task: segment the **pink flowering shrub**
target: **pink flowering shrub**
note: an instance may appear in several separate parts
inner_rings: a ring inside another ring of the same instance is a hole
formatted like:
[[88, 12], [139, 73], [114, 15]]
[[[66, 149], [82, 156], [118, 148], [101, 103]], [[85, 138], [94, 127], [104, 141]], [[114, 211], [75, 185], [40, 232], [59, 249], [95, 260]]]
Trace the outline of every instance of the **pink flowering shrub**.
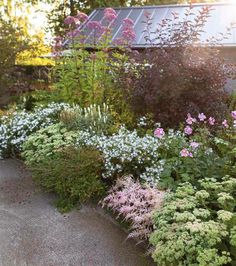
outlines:
[[117, 180], [115, 185], [111, 188], [107, 197], [101, 202], [103, 207], [107, 207], [119, 215], [116, 217], [122, 217], [126, 221], [130, 223], [131, 225], [129, 237], [136, 237], [143, 240], [147, 240], [149, 236], [153, 231], [152, 214], [153, 210], [157, 210], [161, 207], [165, 193], [155, 188], [152, 188], [147, 185], [141, 185], [138, 181], [134, 181], [132, 177], [128, 176]]
[[195, 117], [188, 113], [182, 130], [176, 135], [179, 137], [167, 138], [164, 133], [164, 129], [159, 127], [154, 131], [154, 135], [160, 141], [159, 156], [164, 161], [163, 170], [160, 176], [160, 185], [164, 187], [176, 187], [177, 184], [185, 181], [195, 183], [205, 177], [216, 178], [229, 174], [236, 177], [235, 151], [236, 141], [235, 137], [236, 133], [235, 120], [236, 122], [235, 111], [232, 111], [228, 119], [217, 119], [212, 116], [208, 116], [204, 113], [200, 113]]

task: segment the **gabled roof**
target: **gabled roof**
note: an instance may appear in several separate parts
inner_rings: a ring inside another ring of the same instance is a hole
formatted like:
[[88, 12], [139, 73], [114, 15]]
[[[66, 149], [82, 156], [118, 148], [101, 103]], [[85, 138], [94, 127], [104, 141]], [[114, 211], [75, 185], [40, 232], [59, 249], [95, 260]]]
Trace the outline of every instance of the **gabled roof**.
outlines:
[[[114, 24], [112, 35], [113, 40], [121, 36], [122, 22], [124, 18], [131, 18], [134, 22], [134, 28], [136, 35], [136, 39], [133, 43], [132, 47], [139, 47], [141, 48], [146, 46], [145, 35], [144, 30], [146, 25], [142, 22], [145, 20], [144, 12], [147, 11], [151, 14], [152, 20], [152, 25], [153, 29], [164, 19], [171, 18], [173, 12], [178, 14], [180, 19], [184, 17], [184, 14], [189, 5], [164, 5], [160, 6], [148, 6], [136, 7], [114, 8], [118, 16]], [[226, 33], [226, 27], [232, 27], [232, 32], [231, 36], [227, 39], [222, 41], [221, 45], [226, 46], [236, 46], [236, 4], [228, 3], [213, 3], [209, 4], [193, 4], [193, 12], [196, 14], [203, 7], [207, 5], [211, 6], [213, 9], [211, 12], [211, 16], [207, 21], [204, 29], [205, 33], [202, 34], [201, 39], [202, 44], [210, 37], [215, 36], [220, 33]], [[91, 44], [91, 41], [93, 33], [87, 26], [88, 21], [96, 21], [100, 21], [104, 26], [103, 13], [105, 8], [96, 9], [91, 13], [87, 22], [83, 24], [79, 27], [82, 27], [86, 35], [85, 44]]]

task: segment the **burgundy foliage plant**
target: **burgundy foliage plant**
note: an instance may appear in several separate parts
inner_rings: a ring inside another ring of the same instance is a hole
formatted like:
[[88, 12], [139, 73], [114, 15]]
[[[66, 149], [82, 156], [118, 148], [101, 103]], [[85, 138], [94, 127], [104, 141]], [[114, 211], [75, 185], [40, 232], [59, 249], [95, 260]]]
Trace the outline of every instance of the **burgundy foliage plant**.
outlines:
[[204, 7], [197, 14], [193, 13], [191, 5], [185, 12], [185, 17], [180, 19], [177, 13], [173, 13], [171, 19], [164, 19], [156, 26], [156, 30], [153, 31], [152, 20], [148, 12], [145, 13], [146, 19], [145, 24], [146, 46], [143, 50], [134, 52], [130, 58], [130, 66], [123, 71], [120, 79], [121, 87], [126, 98], [133, 110], [138, 115], [144, 115], [148, 113], [154, 114], [155, 121], [160, 122], [165, 126], [176, 126], [183, 120], [187, 113], [197, 114], [201, 111], [207, 114], [212, 114], [217, 118], [223, 117], [226, 110], [226, 103], [228, 99], [228, 95], [224, 89], [229, 71], [224, 61], [219, 54], [218, 44], [230, 34], [228, 29], [226, 33], [208, 39], [206, 44], [201, 43], [201, 36], [204, 31], [205, 24], [210, 15], [211, 9], [209, 6]]

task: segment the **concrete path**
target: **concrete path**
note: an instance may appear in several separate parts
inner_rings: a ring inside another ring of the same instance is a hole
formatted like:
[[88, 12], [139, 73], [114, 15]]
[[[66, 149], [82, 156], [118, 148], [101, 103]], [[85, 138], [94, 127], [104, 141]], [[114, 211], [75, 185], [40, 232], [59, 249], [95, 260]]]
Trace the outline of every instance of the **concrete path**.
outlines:
[[53, 205], [54, 195], [46, 194], [39, 191], [35, 188], [29, 173], [25, 170], [24, 166], [21, 162], [14, 160], [0, 160], [0, 266], [75, 266], [79, 265], [84, 266], [154, 266], [152, 260], [144, 255], [145, 251], [130, 240], [126, 240], [127, 235], [121, 230], [119, 226], [112, 221], [109, 216], [102, 212], [100, 208], [92, 206], [86, 206], [79, 210], [75, 210], [65, 215], [60, 214]]

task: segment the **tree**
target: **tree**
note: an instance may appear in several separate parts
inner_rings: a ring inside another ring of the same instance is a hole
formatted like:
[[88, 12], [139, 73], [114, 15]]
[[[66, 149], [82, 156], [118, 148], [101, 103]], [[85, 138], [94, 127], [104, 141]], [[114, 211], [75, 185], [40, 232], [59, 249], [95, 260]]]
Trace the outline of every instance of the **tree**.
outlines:
[[31, 64], [29, 65], [41, 64], [43, 61], [39, 56], [50, 52], [50, 48], [44, 44], [44, 36], [42, 33], [38, 32], [32, 36], [31, 29], [31, 22], [28, 15], [34, 10], [38, 0], [31, 1], [23, 0], [0, 0], [0, 106], [8, 102], [9, 96], [9, 89], [16, 81], [13, 77], [14, 66], [18, 63], [23, 64]]
[[10, 76], [16, 61], [17, 54], [24, 51], [28, 48], [28, 41], [26, 38], [22, 38], [23, 34], [22, 29], [14, 26], [14, 23], [9, 20], [7, 21], [3, 20], [0, 16], [0, 105], [6, 103], [9, 97], [8, 88], [11, 83], [11, 78]]

